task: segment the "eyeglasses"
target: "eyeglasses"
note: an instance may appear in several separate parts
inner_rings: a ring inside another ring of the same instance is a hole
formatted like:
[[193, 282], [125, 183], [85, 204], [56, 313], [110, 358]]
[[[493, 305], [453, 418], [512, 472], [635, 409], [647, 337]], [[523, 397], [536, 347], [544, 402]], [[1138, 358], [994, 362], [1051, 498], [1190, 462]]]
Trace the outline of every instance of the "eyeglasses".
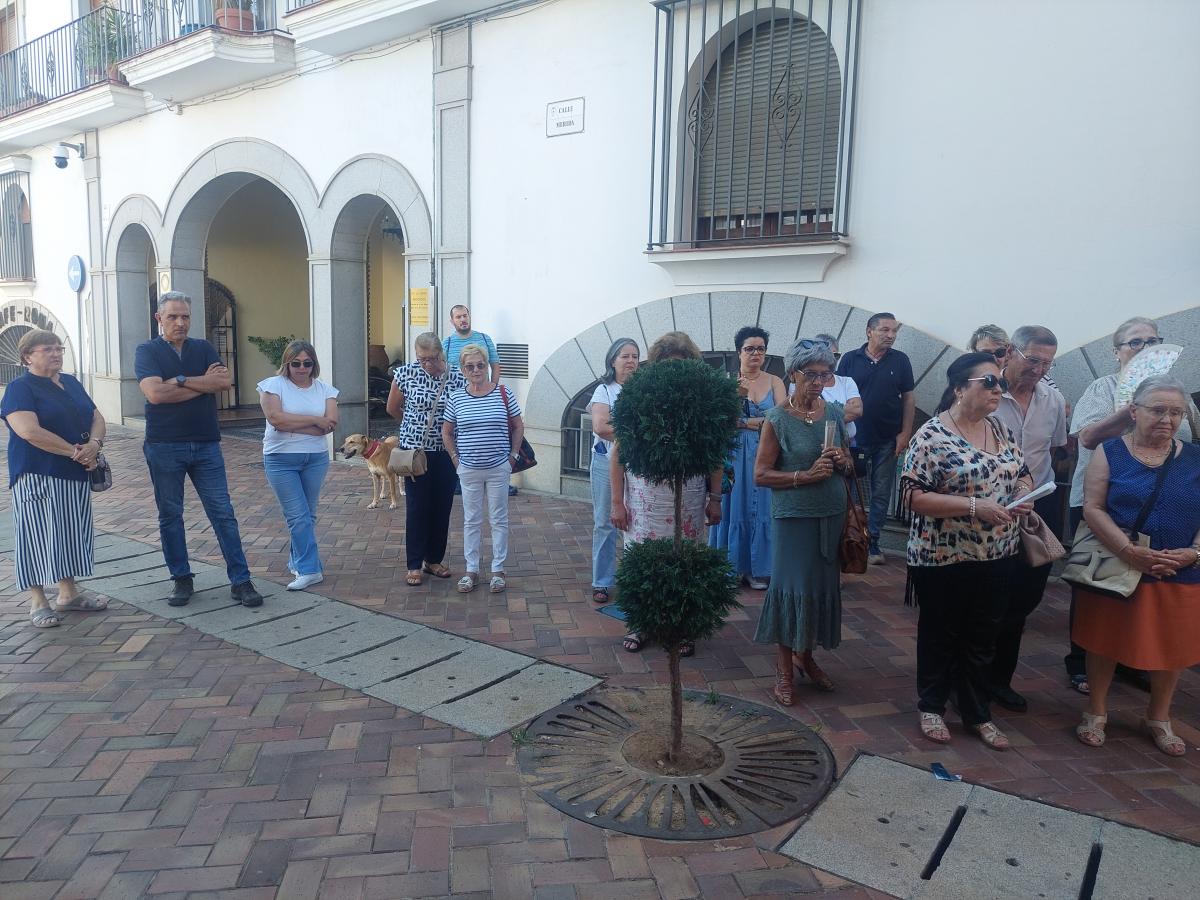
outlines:
[[753, 355], [765, 355], [767, 351], [766, 346], [747, 345], [743, 345], [741, 352]]
[[799, 373], [808, 381], [813, 382], [833, 383], [835, 375], [832, 371], [818, 372], [804, 370]]
[[1012, 349], [1016, 351], [1022, 358], [1033, 366], [1045, 369], [1047, 372], [1054, 368], [1053, 360], [1045, 360], [1038, 357], [1032, 357], [1028, 356], [1018, 348], [1014, 346]]
[[1146, 347], [1155, 346], [1164, 343], [1164, 339], [1160, 337], [1152, 337], [1144, 339], [1136, 338], [1118, 344], [1117, 347], [1128, 346], [1131, 350], [1139, 351]]
[[1186, 414], [1186, 411], [1178, 408], [1156, 407], [1148, 407], [1141, 404], [1134, 404], [1137, 406], [1146, 410], [1151, 417], [1158, 420], [1162, 420], [1181, 421]]
[[41, 345], [31, 349], [29, 352], [43, 352], [50, 355], [63, 353], [65, 349], [63, 345]]
[[487, 364], [481, 362], [479, 363], [462, 363], [461, 368], [466, 371], [478, 371], [487, 369]]
[[969, 382], [981, 382], [984, 388], [988, 390], [993, 390], [998, 386], [1003, 391], [1009, 390], [1009, 383], [1006, 378], [997, 376], [992, 374], [988, 374], [984, 376], [965, 379]]
[[301, 360], [297, 360], [293, 359], [289, 364], [291, 368], [296, 369], [302, 368], [307, 369], [313, 368], [315, 364], [313, 360], [309, 359]]
[[821, 348], [830, 349], [830, 345], [826, 340], [802, 339], [798, 342], [801, 349], [810, 350], [816, 348]]
[[417, 356], [416, 358], [419, 364], [425, 365], [428, 364], [433, 364], [439, 361], [442, 357], [438, 356], [427, 357]]

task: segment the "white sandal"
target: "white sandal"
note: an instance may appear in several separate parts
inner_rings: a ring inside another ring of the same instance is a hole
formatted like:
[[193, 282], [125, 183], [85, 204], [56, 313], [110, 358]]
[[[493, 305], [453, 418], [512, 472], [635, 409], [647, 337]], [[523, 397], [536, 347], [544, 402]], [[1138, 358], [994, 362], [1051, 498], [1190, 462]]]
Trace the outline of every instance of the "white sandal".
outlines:
[[457, 583], [457, 591], [461, 593], [469, 593], [474, 590], [478, 583], [478, 576], [474, 573], [466, 573]]
[[1169, 756], [1176, 757], [1184, 756], [1186, 750], [1186, 742], [1174, 733], [1169, 720], [1163, 721], [1143, 719], [1143, 725], [1149, 732], [1155, 744], [1160, 751]]
[[1004, 751], [1010, 749], [1010, 742], [1006, 736], [993, 722], [989, 721], [971, 727], [986, 745], [995, 750]]
[[506, 582], [503, 573], [494, 573], [491, 578], [489, 587], [490, 593], [500, 593], [505, 591], [506, 587]]

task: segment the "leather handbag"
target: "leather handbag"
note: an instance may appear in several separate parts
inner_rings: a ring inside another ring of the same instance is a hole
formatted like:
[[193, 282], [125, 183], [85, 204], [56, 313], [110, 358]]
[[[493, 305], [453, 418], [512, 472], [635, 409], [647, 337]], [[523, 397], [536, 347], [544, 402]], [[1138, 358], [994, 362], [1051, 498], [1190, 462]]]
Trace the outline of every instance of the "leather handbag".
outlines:
[[1020, 520], [1019, 530], [1022, 557], [1029, 566], [1034, 568], [1050, 564], [1066, 556], [1066, 551], [1059, 540], [1042, 518], [1035, 513], [1031, 513]]
[[[1086, 521], [1082, 521], [1077, 529], [1062, 577], [1068, 583], [1095, 593], [1119, 599], [1128, 599], [1136, 591], [1143, 575], [1138, 569], [1116, 555], [1096, 536]], [[1154, 488], [1144, 504], [1128, 535], [1132, 543], [1150, 548], [1150, 538], [1141, 532], [1160, 493], [1174, 456], [1173, 451], [1160, 468]]]
[[843, 478], [847, 495], [847, 509], [841, 536], [839, 542], [839, 555], [840, 571], [845, 574], [865, 574], [868, 568], [869, 538], [867, 516], [860, 501], [855, 498], [850, 486], [850, 478]]
[[[512, 463], [513, 474], [522, 472], [537, 465], [536, 457], [532, 448], [528, 441], [523, 438], [515, 459]], [[508, 405], [508, 392], [504, 385], [500, 385], [502, 400], [507, 411]], [[508, 429], [511, 442], [512, 417], [508, 417]]]
[[[388, 470], [396, 476], [414, 478], [422, 476], [428, 471], [428, 461], [424, 450], [419, 448], [413, 449], [396, 448], [391, 451], [388, 462]], [[448, 374], [441, 384], [431, 406], [425, 429], [420, 444], [425, 445], [432, 428], [439, 402], [449, 379]]]

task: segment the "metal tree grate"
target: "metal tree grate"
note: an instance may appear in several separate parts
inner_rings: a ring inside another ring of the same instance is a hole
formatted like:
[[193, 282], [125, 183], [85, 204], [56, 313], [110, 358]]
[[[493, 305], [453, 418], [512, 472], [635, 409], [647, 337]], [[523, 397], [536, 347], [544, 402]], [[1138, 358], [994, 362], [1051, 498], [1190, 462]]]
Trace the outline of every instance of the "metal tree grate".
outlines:
[[669, 702], [666, 688], [602, 690], [544, 713], [527, 730], [516, 760], [525, 780], [547, 803], [568, 815], [597, 826], [637, 836], [687, 840], [714, 839], [760, 832], [804, 815], [831, 789], [837, 766], [829, 748], [814, 731], [776, 710], [730, 697], [688, 691], [684, 693], [684, 728], [698, 740], [721, 751], [720, 762], [708, 772], [689, 776], [658, 775], [627, 761], [623, 749], [631, 737], [663, 727], [662, 705]]

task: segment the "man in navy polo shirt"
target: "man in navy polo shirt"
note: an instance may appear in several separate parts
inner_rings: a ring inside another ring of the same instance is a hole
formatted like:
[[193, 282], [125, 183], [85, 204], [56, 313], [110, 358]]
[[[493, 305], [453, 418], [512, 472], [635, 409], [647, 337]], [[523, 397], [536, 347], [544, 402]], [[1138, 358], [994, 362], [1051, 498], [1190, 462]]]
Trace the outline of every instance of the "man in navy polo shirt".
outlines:
[[135, 359], [136, 378], [147, 401], [145, 408], [146, 428], [144, 451], [154, 488], [163, 553], [175, 586], [167, 603], [172, 606], [186, 606], [193, 592], [193, 577], [188, 558], [183, 518], [184, 478], [189, 476], [216, 535], [227, 565], [233, 599], [248, 607], [259, 607], [264, 600], [251, 582], [229, 494], [217, 420], [215, 394], [231, 387], [231, 375], [209, 342], [187, 337], [191, 320], [191, 298], [175, 290], [160, 295], [156, 317], [162, 335], [137, 347]]
[[870, 541], [868, 561], [872, 564], [883, 564], [885, 558], [879, 546], [879, 536], [886, 519], [888, 505], [894, 489], [897, 457], [905, 452], [912, 433], [915, 408], [914, 379], [910, 361], [906, 354], [893, 348], [900, 326], [893, 313], [881, 312], [870, 317], [866, 328], [867, 344], [843, 355], [837, 370], [838, 375], [853, 378], [862, 397], [863, 415], [856, 423], [855, 451], [866, 459], [870, 488], [868, 527]]

